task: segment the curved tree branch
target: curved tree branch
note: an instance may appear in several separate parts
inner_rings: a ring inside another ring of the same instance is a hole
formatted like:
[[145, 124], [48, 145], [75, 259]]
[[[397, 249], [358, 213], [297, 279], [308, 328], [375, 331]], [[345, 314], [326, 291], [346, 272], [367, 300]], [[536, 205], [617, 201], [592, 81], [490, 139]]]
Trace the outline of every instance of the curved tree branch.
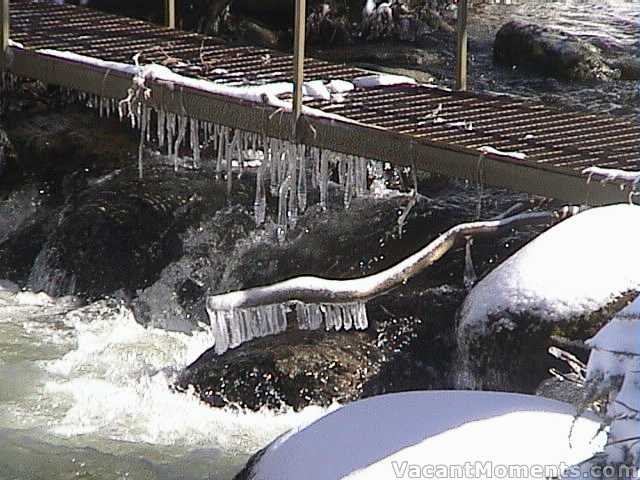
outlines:
[[493, 234], [522, 225], [543, 224], [553, 223], [576, 213], [578, 209], [564, 209], [560, 212], [545, 212], [521, 214], [502, 219], [459, 224], [451, 228], [422, 249], [388, 269], [375, 274], [355, 279], [342, 280], [330, 279], [313, 276], [300, 276], [270, 285], [211, 296], [207, 300], [207, 309], [211, 311], [222, 310], [230, 310], [297, 301], [310, 304], [332, 304], [362, 302], [383, 294], [399, 286], [408, 279], [434, 263], [455, 246], [462, 243], [466, 238], [472, 236]]

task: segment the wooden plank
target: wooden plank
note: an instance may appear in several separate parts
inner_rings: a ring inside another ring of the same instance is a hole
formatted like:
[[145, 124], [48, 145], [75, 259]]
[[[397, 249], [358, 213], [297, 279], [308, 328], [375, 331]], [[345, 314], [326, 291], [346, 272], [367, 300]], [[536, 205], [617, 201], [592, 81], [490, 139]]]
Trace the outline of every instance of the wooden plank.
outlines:
[[294, 50], [293, 73], [294, 88], [293, 105], [293, 132], [294, 139], [298, 133], [298, 125], [302, 114], [303, 102], [304, 66], [305, 48], [306, 12], [306, 0], [296, 0], [295, 8], [294, 31]]
[[468, 35], [467, 29], [468, 9], [468, 0], [458, 0], [457, 15], [457, 38], [456, 61], [456, 90], [461, 91], [467, 90]]

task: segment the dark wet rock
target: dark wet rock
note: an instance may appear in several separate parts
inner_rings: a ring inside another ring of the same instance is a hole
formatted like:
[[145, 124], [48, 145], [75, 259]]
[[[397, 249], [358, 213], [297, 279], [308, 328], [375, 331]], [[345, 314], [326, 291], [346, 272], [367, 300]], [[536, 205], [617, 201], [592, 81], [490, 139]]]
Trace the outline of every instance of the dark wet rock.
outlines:
[[24, 287], [26, 284], [35, 259], [42, 248], [47, 238], [51, 224], [51, 219], [38, 215], [16, 231], [9, 234], [0, 244], [0, 278], [5, 278], [15, 282]]
[[35, 112], [28, 111], [12, 115], [11, 121], [7, 126], [7, 133], [15, 146], [19, 162], [11, 165], [12, 181], [23, 178], [36, 178], [40, 182], [46, 184], [45, 189], [59, 196], [61, 200], [74, 191], [86, 187], [88, 179], [100, 176], [119, 168], [126, 168], [134, 163], [137, 153], [137, 140], [131, 130], [115, 119], [102, 119], [92, 111], [69, 105], [56, 108], [53, 103], [48, 111], [42, 112]]
[[144, 181], [138, 180], [133, 171], [127, 171], [84, 191], [72, 202], [67, 204], [58, 224], [37, 258], [30, 276], [29, 287], [37, 291], [41, 290], [55, 296], [78, 294], [93, 298], [122, 289], [135, 292], [152, 284], [166, 265], [178, 258], [182, 252], [182, 243], [178, 235], [193, 222], [197, 222], [203, 212], [219, 207], [227, 200], [223, 187], [210, 181], [206, 176], [188, 172], [175, 173], [167, 167], [158, 166], [146, 169]]
[[1, 124], [0, 125], [0, 178], [4, 174], [8, 164], [15, 160], [15, 150], [13, 145], [9, 137], [6, 133]]
[[626, 80], [640, 80], [640, 57], [624, 56], [624, 57], [617, 59], [612, 62], [612, 67], [618, 69], [621, 73], [621, 79]]
[[494, 44], [494, 59], [497, 63], [511, 67], [522, 67], [542, 75], [550, 76], [566, 80], [607, 80], [619, 78], [620, 72], [615, 70], [608, 66], [599, 48], [583, 41], [574, 36], [564, 32], [521, 21], [511, 21], [503, 26], [497, 33]]
[[[182, 245], [182, 256], [165, 267], [157, 280], [150, 286], [139, 291], [132, 303], [137, 322], [147, 325], [152, 325], [170, 330], [189, 331], [197, 327], [199, 323], [209, 323], [205, 308], [205, 298], [212, 286], [219, 282], [233, 256], [238, 242], [245, 241], [257, 230], [252, 213], [240, 204], [225, 207], [212, 213], [210, 217], [189, 228], [181, 235]], [[242, 195], [236, 194], [235, 199], [241, 201]]]
[[584, 395], [584, 388], [574, 382], [563, 380], [556, 378], [549, 378], [540, 383], [535, 392], [538, 395], [571, 404], [579, 408]]

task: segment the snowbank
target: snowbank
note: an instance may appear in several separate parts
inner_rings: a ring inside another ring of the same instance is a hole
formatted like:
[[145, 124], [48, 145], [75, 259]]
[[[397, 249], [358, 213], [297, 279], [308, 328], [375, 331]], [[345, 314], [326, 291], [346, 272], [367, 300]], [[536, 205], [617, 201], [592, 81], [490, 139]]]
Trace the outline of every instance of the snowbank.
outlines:
[[604, 444], [605, 435], [601, 434], [594, 438], [600, 423], [594, 418], [579, 418], [570, 435], [574, 411], [570, 405], [539, 397], [493, 392], [433, 391], [428, 392], [410, 392], [379, 396], [350, 404], [331, 413], [299, 431], [287, 434], [274, 441], [238, 478], [258, 478], [264, 480], [330, 480], [347, 478], [351, 480], [406, 478], [429, 478], [425, 476], [414, 477], [417, 469], [439, 468], [441, 479], [457, 476], [456, 468], [468, 466], [459, 478], [488, 478], [491, 471], [482, 473], [478, 465], [488, 465], [497, 476], [499, 468], [519, 466], [529, 473], [522, 478], [543, 478], [545, 472], [535, 472], [535, 465], [558, 469], [563, 464], [570, 466], [587, 459]]
[[525, 376], [526, 371], [533, 380], [537, 372], [543, 374], [547, 367], [533, 357], [525, 358], [524, 350], [544, 358], [550, 334], [578, 333], [583, 338], [594, 334], [601, 325], [608, 320], [640, 291], [640, 253], [637, 240], [640, 236], [640, 207], [627, 204], [620, 204], [588, 210], [557, 225], [532, 241], [489, 274], [470, 292], [459, 313], [458, 333], [460, 360], [460, 370], [457, 374], [457, 386], [465, 388], [517, 388], [525, 390], [514, 376]]

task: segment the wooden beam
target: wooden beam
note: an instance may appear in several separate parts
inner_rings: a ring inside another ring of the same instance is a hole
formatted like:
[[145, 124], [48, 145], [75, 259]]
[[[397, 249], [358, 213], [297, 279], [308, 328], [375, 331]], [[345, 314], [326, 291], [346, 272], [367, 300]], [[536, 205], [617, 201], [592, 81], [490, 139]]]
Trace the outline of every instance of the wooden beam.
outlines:
[[306, 0], [296, 0], [294, 24], [294, 53], [293, 76], [294, 85], [293, 108], [293, 135], [295, 138], [298, 134], [298, 127], [299, 121], [302, 115], [303, 97], [304, 69], [306, 17]]
[[176, 0], [164, 0], [164, 11], [165, 25], [169, 28], [176, 29]]
[[456, 61], [456, 90], [461, 91], [467, 90], [467, 78], [468, 44], [467, 22], [468, 14], [468, 0], [458, 0], [457, 15], [457, 38]]
[[6, 56], [8, 49], [10, 22], [9, 15], [10, 17], [9, 8], [9, 0], [0, 0], [0, 66], [3, 66], [6, 62]]

